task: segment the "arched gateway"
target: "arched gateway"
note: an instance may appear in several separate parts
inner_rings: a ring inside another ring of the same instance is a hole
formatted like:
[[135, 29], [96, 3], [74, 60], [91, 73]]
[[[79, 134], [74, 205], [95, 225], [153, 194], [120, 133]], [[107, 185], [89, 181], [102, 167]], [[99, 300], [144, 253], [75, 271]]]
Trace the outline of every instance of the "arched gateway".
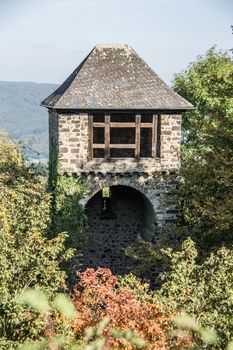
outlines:
[[[49, 109], [50, 169], [50, 176], [55, 178], [57, 166], [71, 177], [74, 173], [89, 182], [89, 191], [82, 201], [87, 213], [91, 238], [89, 246], [84, 256], [84, 264], [96, 266], [108, 266], [116, 273], [125, 273], [129, 262], [123, 253], [124, 248], [135, 241], [138, 235], [150, 240], [156, 235], [156, 227], [165, 225], [169, 222], [176, 220], [177, 214], [176, 204], [166, 200], [174, 184], [163, 179], [163, 174], [177, 171], [180, 165], [179, 150], [181, 135], [181, 112], [191, 108], [191, 104], [171, 90], [143, 60], [127, 45], [97, 45], [60, 87], [41, 103]], [[108, 188], [110, 197], [103, 199], [102, 192], [103, 188]]]
[[145, 239], [149, 239], [151, 234], [154, 230], [154, 220], [155, 215], [153, 207], [145, 195], [131, 187], [125, 186], [113, 186], [109, 188], [108, 196], [104, 198], [102, 190], [98, 192], [87, 202], [86, 209], [86, 213], [88, 221], [89, 233], [89, 244], [84, 254], [84, 268], [89, 266], [97, 268], [98, 266], [110, 268], [113, 273], [123, 274], [129, 272], [130, 266], [134, 263], [125, 255], [125, 248], [136, 242], [139, 236]]

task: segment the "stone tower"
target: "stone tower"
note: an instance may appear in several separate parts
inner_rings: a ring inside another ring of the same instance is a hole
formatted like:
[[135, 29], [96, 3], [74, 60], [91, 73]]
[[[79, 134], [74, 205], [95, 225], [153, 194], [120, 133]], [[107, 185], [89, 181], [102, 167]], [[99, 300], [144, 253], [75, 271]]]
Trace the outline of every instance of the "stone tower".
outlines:
[[190, 103], [176, 93], [162, 81], [152, 69], [127, 45], [97, 45], [59, 88], [41, 103], [49, 110], [50, 174], [55, 173], [57, 164], [65, 173], [71, 176], [75, 174], [89, 180], [89, 191], [83, 199], [83, 204], [86, 208], [91, 243], [85, 254], [84, 259], [87, 266], [101, 266], [111, 268], [114, 273], [126, 273], [130, 262], [124, 253], [124, 248], [136, 241], [138, 235], [147, 240], [155, 240], [157, 227], [161, 227], [177, 219], [177, 207], [175, 203], [166, 204], [166, 198], [171, 191], [171, 184], [161, 176], [165, 173], [176, 172], [180, 165], [179, 151], [181, 136], [181, 113], [193, 107]]

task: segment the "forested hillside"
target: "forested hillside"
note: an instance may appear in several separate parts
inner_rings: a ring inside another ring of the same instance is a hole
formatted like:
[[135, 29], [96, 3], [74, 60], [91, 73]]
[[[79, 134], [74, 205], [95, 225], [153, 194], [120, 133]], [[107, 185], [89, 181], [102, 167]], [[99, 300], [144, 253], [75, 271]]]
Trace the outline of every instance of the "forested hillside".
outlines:
[[43, 159], [48, 157], [48, 132], [47, 113], [46, 109], [40, 106], [40, 102], [56, 88], [56, 84], [51, 84], [27, 82], [14, 82], [0, 81], [0, 129], [8, 132], [12, 138], [18, 141], [22, 140], [26, 145], [30, 145], [36, 151], [40, 153], [38, 156], [35, 152], [27, 152], [27, 155], [31, 158], [36, 158]]

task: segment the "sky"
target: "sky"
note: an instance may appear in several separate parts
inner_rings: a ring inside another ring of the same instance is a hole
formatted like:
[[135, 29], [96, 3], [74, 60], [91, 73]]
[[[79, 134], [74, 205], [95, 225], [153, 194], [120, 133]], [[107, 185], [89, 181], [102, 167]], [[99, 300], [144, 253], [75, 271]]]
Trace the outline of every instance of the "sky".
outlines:
[[230, 50], [233, 46], [233, 37], [231, 27], [233, 23], [233, 0], [0, 0], [0, 80], [11, 81], [26, 81], [56, 83], [62, 83], [66, 78], [79, 64], [96, 44], [129, 44], [160, 76], [165, 82], [170, 83], [174, 73], [178, 73], [186, 69], [189, 63], [195, 60], [197, 56], [203, 54], [214, 45], [219, 49]]

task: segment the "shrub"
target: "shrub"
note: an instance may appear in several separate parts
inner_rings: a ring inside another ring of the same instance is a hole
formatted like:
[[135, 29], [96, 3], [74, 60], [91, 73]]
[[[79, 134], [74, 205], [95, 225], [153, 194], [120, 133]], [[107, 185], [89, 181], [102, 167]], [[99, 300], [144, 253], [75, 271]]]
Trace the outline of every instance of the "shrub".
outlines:
[[[164, 250], [164, 254], [170, 258], [171, 266], [170, 271], [166, 272], [164, 278], [164, 282], [159, 293], [162, 297], [162, 301], [167, 308], [168, 312], [177, 313], [183, 311], [195, 317], [198, 323], [202, 324], [203, 326], [216, 329], [218, 336], [218, 340], [215, 345], [211, 345], [210, 349], [216, 349], [221, 350], [225, 348], [228, 342], [232, 340], [233, 328], [232, 314], [233, 310], [233, 249], [220, 248], [216, 253], [212, 253], [200, 265], [196, 261], [198, 255], [194, 243], [191, 239], [187, 239], [182, 246], [182, 250], [174, 252], [170, 249]], [[207, 347], [202, 344], [203, 348]]]
[[[114, 339], [111, 335], [110, 328], [112, 327], [125, 331], [129, 329], [136, 331], [141, 337], [145, 339], [147, 343], [146, 348], [155, 350], [158, 349], [167, 349], [166, 343], [168, 319], [158, 305], [154, 304], [143, 298], [140, 300], [134, 292], [125, 282], [121, 286], [119, 280], [116, 276], [112, 275], [111, 270], [99, 268], [97, 270], [89, 269], [82, 273], [78, 273], [80, 280], [73, 295], [73, 299], [77, 312], [77, 317], [75, 331], [77, 338], [82, 338], [84, 334], [84, 330], [88, 327], [94, 327], [98, 324], [99, 320], [109, 317], [109, 325], [105, 331], [105, 335], [108, 335], [108, 345], [116, 349], [134, 349], [134, 345], [125, 345], [121, 339]], [[128, 281], [128, 285], [130, 284], [135, 286], [135, 281], [131, 282]], [[138, 287], [135, 289], [138, 291]]]
[[59, 232], [64, 231], [70, 233], [67, 241], [67, 245], [72, 247], [81, 249], [84, 246], [87, 239], [86, 218], [83, 205], [81, 205], [80, 201], [84, 195], [87, 188], [87, 183], [81, 182], [79, 177], [70, 176], [59, 174], [57, 178], [56, 189], [55, 187], [54, 194], [55, 205], [54, 210], [54, 227], [55, 231]]
[[68, 276], [67, 283], [70, 288], [77, 282], [77, 278], [76, 271], [79, 269], [82, 262], [82, 253], [88, 241], [87, 222], [84, 208], [80, 201], [86, 192], [88, 185], [86, 181], [81, 181], [79, 177], [72, 176], [68, 176], [65, 174], [60, 173], [57, 177], [56, 182], [56, 186], [53, 192], [52, 219], [52, 232], [56, 235], [60, 232], [64, 231], [68, 233], [65, 245], [67, 249], [73, 249], [73, 257], [66, 263], [62, 265]]
[[[103, 319], [96, 327], [89, 328], [85, 330], [85, 335], [82, 340], [78, 339], [74, 340], [73, 325], [76, 315], [76, 311], [74, 306], [69, 297], [63, 294], [58, 294], [53, 301], [49, 301], [45, 294], [36, 290], [30, 289], [26, 289], [18, 298], [19, 303], [28, 305], [28, 306], [32, 311], [40, 313], [43, 319], [43, 325], [44, 329], [43, 336], [41, 339], [34, 341], [26, 341], [18, 348], [21, 350], [44, 350], [48, 349], [53, 350], [111, 350], [107, 344], [108, 338], [102, 334], [109, 322], [108, 318]], [[140, 349], [145, 347], [145, 342], [143, 339], [139, 338], [135, 331], [128, 330], [126, 331], [120, 331], [115, 329], [111, 329], [111, 334], [113, 338], [122, 340], [127, 344], [131, 344]]]

